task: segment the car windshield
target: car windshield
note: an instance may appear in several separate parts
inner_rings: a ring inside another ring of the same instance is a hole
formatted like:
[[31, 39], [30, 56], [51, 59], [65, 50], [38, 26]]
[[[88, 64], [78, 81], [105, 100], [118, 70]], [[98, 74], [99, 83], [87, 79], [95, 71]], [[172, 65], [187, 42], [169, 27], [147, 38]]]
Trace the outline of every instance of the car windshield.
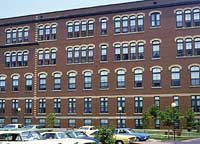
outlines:
[[85, 133], [76, 131], [76, 132], [73, 133], [77, 136], [75, 137], [87, 137], [87, 135]]
[[63, 138], [68, 138], [68, 136], [64, 133], [58, 133], [58, 137], [62, 139]]
[[33, 131], [29, 131], [25, 132], [22, 132], [21, 136], [22, 138], [22, 140], [30, 141], [31, 140], [38, 140], [42, 139], [41, 135], [37, 132]]

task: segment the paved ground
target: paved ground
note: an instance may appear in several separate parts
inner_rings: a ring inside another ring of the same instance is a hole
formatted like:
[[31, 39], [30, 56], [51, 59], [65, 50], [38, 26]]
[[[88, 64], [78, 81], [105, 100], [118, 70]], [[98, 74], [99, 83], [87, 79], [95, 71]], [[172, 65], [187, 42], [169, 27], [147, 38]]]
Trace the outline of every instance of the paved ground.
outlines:
[[138, 142], [134, 144], [200, 144], [200, 137], [199, 139], [185, 140], [187, 141], [179, 142], [163, 142], [154, 140], [150, 140], [146, 142]]

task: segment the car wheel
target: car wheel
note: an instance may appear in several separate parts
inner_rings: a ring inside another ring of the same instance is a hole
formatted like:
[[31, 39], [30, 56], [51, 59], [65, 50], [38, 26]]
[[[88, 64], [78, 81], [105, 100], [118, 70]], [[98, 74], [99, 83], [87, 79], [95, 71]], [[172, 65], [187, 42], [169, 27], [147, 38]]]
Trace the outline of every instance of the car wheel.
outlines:
[[137, 136], [135, 141], [140, 141], [138, 137]]
[[123, 142], [121, 141], [116, 141], [116, 144], [123, 144]]

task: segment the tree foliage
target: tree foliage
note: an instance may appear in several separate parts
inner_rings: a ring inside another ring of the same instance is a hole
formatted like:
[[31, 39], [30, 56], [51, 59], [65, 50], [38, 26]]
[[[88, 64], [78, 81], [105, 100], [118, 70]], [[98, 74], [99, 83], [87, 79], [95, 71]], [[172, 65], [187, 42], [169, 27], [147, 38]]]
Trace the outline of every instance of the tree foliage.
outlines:
[[47, 127], [52, 128], [54, 125], [55, 119], [56, 117], [54, 113], [49, 113], [46, 118], [47, 126]]
[[193, 128], [195, 124], [195, 114], [191, 108], [185, 113], [184, 119], [185, 118], [186, 125], [186, 129], [189, 131], [191, 131]]
[[144, 128], [146, 128], [144, 129], [149, 128], [150, 122], [151, 117], [148, 111], [144, 112], [144, 113], [142, 117], [143, 127]]
[[100, 128], [98, 134], [94, 137], [96, 138], [103, 144], [114, 144], [115, 143], [115, 139], [113, 137], [113, 133], [114, 129], [110, 128]]

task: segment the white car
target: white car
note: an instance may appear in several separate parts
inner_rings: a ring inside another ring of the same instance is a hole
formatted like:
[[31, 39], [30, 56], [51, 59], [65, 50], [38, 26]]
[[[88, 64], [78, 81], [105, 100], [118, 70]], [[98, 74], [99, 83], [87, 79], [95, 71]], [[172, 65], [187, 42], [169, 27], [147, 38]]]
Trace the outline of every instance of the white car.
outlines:
[[93, 140], [80, 139], [72, 138], [71, 138], [64, 133], [66, 132], [44, 132], [40, 134], [42, 135], [44, 139], [51, 140], [55, 140], [56, 142], [56, 140], [62, 143], [66, 143], [67, 142], [67, 144], [68, 144], [68, 142], [72, 142], [74, 144], [76, 143], [81, 144], [95, 144], [97, 143]]
[[89, 135], [94, 132], [99, 130], [97, 129], [93, 126], [83, 126], [78, 129], [76, 130], [79, 131], [86, 133], [85, 134]]
[[8, 124], [4, 126], [3, 129], [7, 130], [14, 129], [23, 128], [25, 126], [21, 124]]

